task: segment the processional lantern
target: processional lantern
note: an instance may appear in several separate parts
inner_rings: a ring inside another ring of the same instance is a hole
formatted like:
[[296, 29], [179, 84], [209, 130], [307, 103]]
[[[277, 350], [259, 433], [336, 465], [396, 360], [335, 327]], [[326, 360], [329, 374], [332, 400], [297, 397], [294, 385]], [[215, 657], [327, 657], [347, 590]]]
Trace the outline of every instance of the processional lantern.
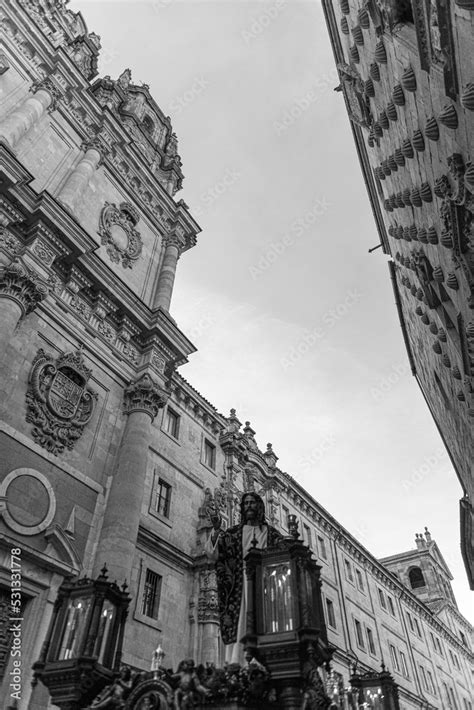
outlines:
[[281, 539], [276, 546], [262, 550], [255, 547], [246, 555], [246, 579], [247, 619], [246, 634], [241, 641], [244, 645], [247, 661], [253, 657], [264, 663], [271, 673], [273, 683], [280, 688], [279, 696], [284, 703], [291, 703], [301, 698], [302, 689], [307, 685], [307, 677], [317, 671], [318, 666], [330, 663], [331, 650], [328, 644], [321, 595], [320, 567], [312, 557], [312, 551], [299, 539], [296, 516], [289, 516], [288, 525], [290, 536]]
[[130, 598], [126, 590], [126, 583], [120, 589], [117, 584], [108, 580], [106, 566], [96, 580], [85, 578], [64, 582], [59, 589], [48, 634], [39, 660], [34, 664], [35, 682], [39, 679], [48, 687], [53, 703], [63, 710], [75, 710], [93, 699], [118, 671], [120, 667], [124, 630]]
[[374, 671], [358, 674], [354, 671], [350, 679], [351, 692], [350, 694], [352, 706], [355, 710], [362, 708], [377, 710], [400, 710], [398, 691], [398, 687], [392, 676], [385, 668], [383, 663], [382, 668], [380, 672]]

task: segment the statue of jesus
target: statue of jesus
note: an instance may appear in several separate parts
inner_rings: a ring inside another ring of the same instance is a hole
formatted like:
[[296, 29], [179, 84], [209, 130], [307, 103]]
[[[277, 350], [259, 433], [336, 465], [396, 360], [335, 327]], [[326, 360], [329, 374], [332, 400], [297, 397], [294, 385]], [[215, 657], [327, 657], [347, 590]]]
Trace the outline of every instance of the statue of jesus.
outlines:
[[247, 607], [246, 588], [244, 581], [244, 558], [252, 547], [264, 549], [268, 546], [272, 546], [283, 536], [276, 529], [266, 523], [264, 503], [261, 497], [253, 492], [247, 492], [242, 497], [240, 508], [241, 518], [240, 523], [226, 530], [221, 529], [222, 518], [217, 511], [210, 513], [209, 517], [214, 528], [206, 545], [209, 558], [216, 561], [216, 573], [218, 589], [219, 612], [221, 636], [226, 647], [225, 660], [229, 663], [243, 663], [243, 648], [240, 642], [246, 631], [246, 611]]

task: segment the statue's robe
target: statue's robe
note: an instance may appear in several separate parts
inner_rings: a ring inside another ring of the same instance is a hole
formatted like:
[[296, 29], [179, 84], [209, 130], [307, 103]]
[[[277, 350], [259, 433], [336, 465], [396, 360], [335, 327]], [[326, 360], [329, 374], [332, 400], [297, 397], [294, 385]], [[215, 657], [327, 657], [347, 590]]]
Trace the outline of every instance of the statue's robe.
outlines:
[[220, 533], [216, 544], [213, 548], [213, 557], [216, 561], [216, 573], [218, 590], [219, 612], [221, 636], [225, 645], [235, 644], [234, 651], [225, 655], [233, 657], [226, 660], [232, 661], [241, 660], [241, 649], [239, 653], [239, 642], [245, 633], [246, 611], [246, 599], [244, 583], [244, 558], [252, 546], [252, 542], [255, 538], [257, 542], [256, 548], [263, 549], [274, 545], [283, 537], [276, 529], [266, 524], [255, 526], [238, 524]]

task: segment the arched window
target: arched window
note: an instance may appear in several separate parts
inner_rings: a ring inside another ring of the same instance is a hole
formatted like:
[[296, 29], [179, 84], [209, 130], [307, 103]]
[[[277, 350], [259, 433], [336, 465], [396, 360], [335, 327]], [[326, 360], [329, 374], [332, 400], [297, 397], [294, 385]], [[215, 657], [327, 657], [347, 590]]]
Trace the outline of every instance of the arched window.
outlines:
[[426, 586], [426, 584], [422, 570], [418, 567], [413, 567], [409, 572], [409, 578], [410, 584], [412, 589], [414, 589]]

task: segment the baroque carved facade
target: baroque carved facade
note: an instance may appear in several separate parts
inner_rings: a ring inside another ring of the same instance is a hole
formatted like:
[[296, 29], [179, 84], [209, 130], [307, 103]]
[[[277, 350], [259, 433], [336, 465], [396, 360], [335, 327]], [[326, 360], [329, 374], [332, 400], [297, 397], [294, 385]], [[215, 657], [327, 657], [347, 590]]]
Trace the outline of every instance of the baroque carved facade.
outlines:
[[[145, 86], [134, 86], [129, 68], [116, 78], [96, 78], [100, 39], [88, 30], [82, 17], [58, 0], [17, 0], [0, 10], [7, 43], [0, 70], [3, 101], [0, 128], [0, 284], [1, 335], [0, 460], [0, 705], [8, 708], [11, 636], [5, 623], [11, 549], [21, 548], [24, 671], [22, 704], [29, 710], [45, 710], [51, 705], [44, 686], [30, 687], [31, 665], [39, 658], [61, 581], [77, 575], [96, 578], [106, 562], [111, 579], [127, 580], [132, 598], [122, 660], [134, 669], [147, 669], [159, 640], [172, 667], [185, 657], [217, 663], [223, 660], [216, 604], [216, 573], [203, 550], [210, 531], [209, 510], [219, 510], [227, 527], [238, 522], [238, 506], [243, 491], [254, 490], [264, 498], [268, 522], [286, 534], [289, 513], [297, 516], [304, 539], [322, 565], [324, 601], [330, 640], [335, 649], [333, 668], [323, 682], [336, 701], [348, 679], [350, 662], [369, 674], [386, 662], [399, 684], [402, 708], [445, 707], [444, 682], [461, 704], [471, 696], [472, 628], [457, 610], [449, 588], [449, 573], [434, 546], [428, 546], [418, 564], [432, 587], [424, 597], [412, 587], [405, 556], [393, 574], [394, 561], [379, 562], [280, 467], [271, 443], [262, 449], [249, 421], [242, 425], [234, 409], [225, 417], [178, 373], [195, 348], [168, 313], [178, 259], [195, 245], [199, 228], [184, 202], [174, 199], [184, 177], [173, 128]], [[422, 258], [415, 259], [410, 278], [430, 281], [431, 272]], [[367, 101], [355, 97], [352, 106], [368, 124]], [[319, 677], [312, 680], [309, 667], [306, 693], [322, 693]], [[352, 70], [344, 75], [356, 94], [362, 89]], [[440, 681], [426, 688], [420, 667]], [[436, 635], [444, 656], [432, 648], [431, 635]]]

